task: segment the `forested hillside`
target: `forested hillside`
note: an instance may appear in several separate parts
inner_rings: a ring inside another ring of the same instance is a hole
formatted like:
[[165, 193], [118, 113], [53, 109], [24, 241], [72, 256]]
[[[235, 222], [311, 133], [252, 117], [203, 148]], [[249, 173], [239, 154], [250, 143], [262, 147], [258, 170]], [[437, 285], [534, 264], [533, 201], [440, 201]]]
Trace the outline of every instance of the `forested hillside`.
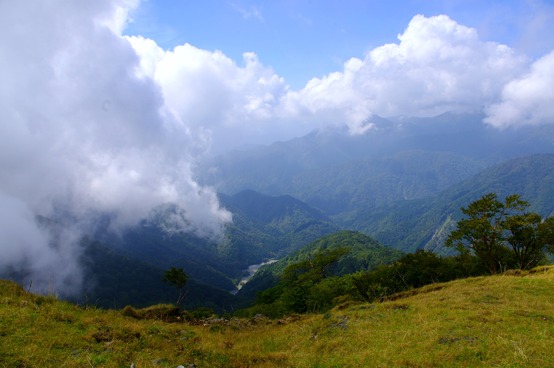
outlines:
[[236, 258], [253, 264], [264, 258], [279, 258], [306, 245], [313, 240], [337, 230], [338, 226], [324, 213], [289, 195], [277, 196], [269, 196], [250, 190], [246, 190], [231, 196], [220, 194], [221, 204], [233, 213], [233, 223], [226, 228], [226, 246], [237, 251], [244, 249], [243, 254], [237, 254]]
[[489, 192], [497, 193], [501, 197], [516, 193], [531, 204], [530, 209], [544, 216], [551, 216], [554, 212], [554, 154], [540, 154], [515, 159], [490, 167], [471, 178], [453, 186], [439, 194], [430, 198], [408, 201], [399, 201], [391, 205], [370, 210], [362, 209], [344, 222], [354, 228], [372, 235], [383, 243], [405, 251], [414, 251], [418, 249], [426, 249], [436, 251], [440, 253], [444, 252], [444, 241], [460, 216], [460, 208]]
[[[436, 195], [414, 200], [398, 200], [390, 204], [373, 207], [368, 205], [339, 215], [330, 216], [290, 196], [269, 196], [250, 190], [231, 196], [220, 194], [221, 204], [233, 213], [233, 222], [227, 226], [221, 239], [206, 239], [190, 233], [168, 232], [164, 223], [164, 214], [171, 215], [177, 210], [171, 206], [159, 209], [158, 215], [142, 222], [140, 226], [118, 235], [109, 235], [106, 227], [97, 229], [98, 238], [91, 237], [84, 241], [83, 264], [87, 281], [83, 293], [75, 299], [107, 307], [122, 307], [127, 304], [142, 306], [156, 302], [171, 302], [174, 298], [174, 291], [162, 281], [163, 272], [170, 267], [183, 268], [191, 278], [189, 296], [184, 303], [189, 307], [203, 305], [220, 311], [232, 310], [253, 300], [256, 292], [275, 285], [274, 271], [264, 271], [254, 278], [235, 299], [228, 293], [235, 289], [248, 266], [270, 259], [284, 259], [270, 269], [284, 269], [290, 260], [303, 254], [309, 254], [316, 241], [302, 251], [307, 244], [342, 228], [354, 229], [370, 235], [384, 245], [410, 253], [418, 249], [432, 250], [440, 254], [451, 254], [453, 250], [444, 249], [444, 242], [460, 215], [460, 208], [488, 192], [495, 192], [501, 197], [515, 193], [531, 203], [531, 210], [549, 217], [554, 211], [554, 154], [541, 154], [514, 159], [491, 167], [468, 179], [452, 186]], [[44, 226], [61, 226], [60, 222], [43, 220]], [[354, 248], [361, 240], [352, 238], [349, 242]], [[29, 284], [23, 277], [20, 283]]]
[[[82, 294], [75, 297], [74, 300], [105, 307], [120, 308], [126, 305], [144, 306], [161, 302], [175, 302], [175, 290], [163, 280], [164, 271], [172, 267], [183, 268], [190, 278], [184, 303], [187, 308], [206, 307], [222, 312], [233, 310], [240, 301], [229, 293], [234, 290], [249, 265], [260, 263], [265, 260], [282, 257], [327, 234], [335, 232], [338, 228], [325, 214], [290, 196], [273, 197], [250, 191], [246, 191], [233, 196], [221, 195], [221, 203], [233, 213], [233, 222], [227, 225], [221, 237], [212, 239], [181, 231], [168, 231], [168, 221], [179, 212], [174, 206], [166, 206], [158, 209], [155, 216], [143, 221], [139, 226], [127, 230], [121, 234], [110, 233], [107, 220], [101, 228], [96, 230], [97, 238], [88, 238], [83, 241], [83, 266], [87, 283]], [[30, 281], [22, 280], [23, 284]]]
[[[554, 213], [554, 134], [550, 125], [500, 131], [484, 127], [477, 115], [445, 114], [434, 118], [390, 120], [374, 117], [374, 128], [360, 136], [351, 136], [333, 129], [318, 131], [304, 137], [255, 149], [237, 152], [205, 163], [204, 180], [220, 190], [219, 201], [233, 216], [233, 221], [225, 226], [221, 237], [209, 238], [175, 228], [172, 222], [183, 218], [179, 208], [170, 204], [160, 206], [138, 225], [118, 233], [110, 232], [110, 215], [105, 215], [83, 242], [82, 263], [87, 282], [78, 300], [94, 301], [101, 306], [145, 305], [154, 301], [167, 302], [172, 300], [171, 288], [162, 281], [163, 272], [171, 267], [183, 268], [190, 277], [188, 307], [203, 304], [222, 311], [230, 310], [254, 299], [255, 292], [274, 284], [275, 280], [254, 278], [241, 292], [238, 298], [230, 298], [228, 293], [235, 290], [248, 267], [272, 259], [283, 259], [320, 238], [342, 229], [360, 231], [388, 247], [407, 252], [425, 249], [442, 254], [452, 254], [453, 250], [444, 248], [444, 242], [460, 215], [460, 208], [486, 193], [495, 192], [501, 197], [515, 193], [530, 202], [532, 210], [546, 217]], [[58, 218], [40, 220], [43, 226], [63, 227], [66, 220], [63, 214]], [[3, 273], [25, 284], [29, 283], [24, 272], [15, 273], [8, 270]], [[284, 260], [274, 267], [284, 268]]]
[[311, 259], [318, 254], [325, 254], [336, 252], [337, 259], [332, 262], [326, 271], [329, 276], [337, 276], [374, 269], [379, 265], [391, 263], [401, 257], [403, 253], [381, 244], [370, 237], [359, 232], [347, 231], [339, 231], [316, 240], [308, 244], [303, 248], [287, 256], [275, 263], [264, 267], [241, 289], [238, 295], [245, 298], [248, 302], [252, 302], [257, 293], [276, 285], [284, 270], [291, 265]]

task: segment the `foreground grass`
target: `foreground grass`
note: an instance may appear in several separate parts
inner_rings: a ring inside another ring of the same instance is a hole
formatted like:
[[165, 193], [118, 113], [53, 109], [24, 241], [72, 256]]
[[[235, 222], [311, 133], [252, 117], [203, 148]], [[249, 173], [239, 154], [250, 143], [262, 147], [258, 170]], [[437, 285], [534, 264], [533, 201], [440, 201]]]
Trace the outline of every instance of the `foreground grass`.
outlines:
[[530, 274], [474, 278], [429, 286], [384, 303], [343, 306], [323, 315], [313, 315], [286, 319], [280, 322], [258, 319], [253, 321], [239, 320], [197, 326], [190, 324], [135, 319], [123, 316], [121, 312], [86, 309], [50, 298], [29, 294], [14, 284], [0, 280], [0, 367], [131, 367], [173, 367], [194, 364], [198, 367], [554, 367], [554, 268], [541, 268]]

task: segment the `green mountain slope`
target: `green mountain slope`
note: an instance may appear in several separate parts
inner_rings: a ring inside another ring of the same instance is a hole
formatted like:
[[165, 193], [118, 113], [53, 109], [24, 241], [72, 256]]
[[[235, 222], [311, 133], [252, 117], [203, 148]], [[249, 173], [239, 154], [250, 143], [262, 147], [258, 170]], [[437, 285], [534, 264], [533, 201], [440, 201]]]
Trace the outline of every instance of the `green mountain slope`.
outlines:
[[503, 275], [473, 278], [425, 287], [383, 303], [341, 306], [323, 315], [309, 315], [272, 321], [263, 318], [222, 320], [212, 319], [194, 323], [179, 322], [175, 323], [126, 317], [119, 311], [107, 311], [80, 307], [48, 297], [32, 295], [12, 283], [0, 281], [0, 362], [7, 367], [85, 367], [175, 367], [179, 365], [203, 367], [367, 367], [553, 367], [552, 342], [554, 335], [554, 271], [551, 267], [538, 269], [526, 275]]
[[127, 304], [141, 306], [162, 302], [174, 301], [173, 291], [162, 280], [163, 272], [171, 267], [183, 268], [190, 278], [185, 304], [190, 307], [205, 306], [221, 311], [233, 309], [238, 300], [228, 293], [234, 289], [248, 265], [260, 263], [265, 260], [286, 255], [313, 240], [337, 230], [336, 226], [322, 213], [289, 196], [273, 197], [251, 191], [247, 191], [233, 196], [222, 196], [221, 203], [233, 213], [233, 223], [228, 225], [221, 239], [206, 239], [189, 232], [175, 231], [171, 226], [171, 219], [179, 214], [178, 209], [170, 205], [159, 208], [151, 217], [139, 225], [120, 234], [110, 235], [107, 227], [97, 230], [98, 240], [85, 241], [83, 263], [88, 282], [84, 293], [77, 300], [105, 307], [121, 307]]
[[[159, 303], [175, 303], [179, 292], [174, 287], [163, 281], [163, 276], [165, 269], [156, 267], [149, 263], [134, 258], [98, 243], [93, 242], [85, 245], [83, 261], [86, 283], [83, 295], [75, 300], [80, 302], [106, 308], [122, 308], [127, 305], [132, 305], [136, 307], [144, 307]], [[193, 309], [199, 307], [207, 307], [222, 312], [232, 310], [234, 301], [231, 295], [227, 292], [202, 282], [202, 278], [191, 278], [186, 284], [186, 296], [183, 302], [185, 308]]]
[[332, 274], [338, 276], [365, 270], [371, 270], [382, 264], [390, 263], [401, 257], [403, 253], [399, 251], [383, 245], [372, 238], [359, 232], [351, 231], [339, 231], [316, 240], [310, 243], [301, 249], [291, 254], [275, 263], [267, 265], [260, 269], [250, 281], [241, 289], [238, 295], [251, 302], [257, 293], [275, 285], [279, 277], [287, 266], [306, 260], [319, 253], [330, 251], [341, 248], [348, 248], [349, 252], [339, 258], [331, 271]]
[[540, 154], [514, 159], [489, 168], [471, 178], [451, 187], [435, 197], [411, 201], [402, 201], [370, 211], [361, 210], [352, 216], [348, 224], [354, 228], [371, 234], [383, 243], [405, 251], [414, 251], [422, 248], [442, 252], [443, 242], [461, 215], [460, 209], [488, 192], [496, 192], [500, 198], [516, 193], [531, 204], [530, 210], [545, 216], [554, 215], [554, 154]]
[[258, 261], [263, 258], [270, 258], [281, 257], [307, 244], [313, 240], [337, 230], [337, 226], [324, 214], [301, 201], [290, 196], [269, 196], [250, 190], [246, 190], [231, 196], [220, 194], [221, 204], [233, 213], [233, 223], [226, 230], [228, 246], [244, 250], [240, 258], [248, 257], [248, 252], [259, 256], [256, 260], [250, 255], [251, 263], [259, 263], [251, 261]]

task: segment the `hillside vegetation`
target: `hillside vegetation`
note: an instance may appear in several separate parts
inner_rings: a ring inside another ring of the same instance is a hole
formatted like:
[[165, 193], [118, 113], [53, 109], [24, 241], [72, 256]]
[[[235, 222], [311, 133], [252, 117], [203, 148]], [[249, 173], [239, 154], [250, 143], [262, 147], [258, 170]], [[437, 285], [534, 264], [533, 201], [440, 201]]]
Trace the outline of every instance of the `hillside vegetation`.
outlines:
[[412, 252], [418, 249], [426, 249], [440, 253], [444, 252], [444, 241], [461, 216], [460, 208], [490, 192], [496, 192], [500, 198], [517, 192], [531, 204], [530, 209], [544, 216], [551, 216], [554, 212], [554, 154], [540, 154], [513, 159], [490, 167], [471, 178], [450, 187], [436, 196], [424, 199], [397, 202], [389, 206], [381, 207], [375, 210], [363, 209], [351, 215], [351, 219], [344, 219], [354, 229], [370, 234], [382, 243], [404, 251]]
[[[435, 284], [394, 296], [383, 303], [342, 305], [322, 315], [291, 316], [278, 321], [269, 320], [259, 316], [253, 319], [211, 319], [189, 322], [173, 317], [174, 323], [154, 318], [156, 313], [140, 311], [125, 317], [122, 311], [89, 309], [47, 297], [30, 294], [12, 282], [0, 281], [0, 366], [5, 367], [144, 367], [175, 367], [179, 365], [203, 367], [515, 367], [554, 367], [552, 344], [554, 336], [554, 268], [541, 266], [529, 272], [512, 272], [502, 275], [464, 279], [442, 284]], [[149, 319], [138, 319], [149, 315]]]
[[[277, 284], [286, 268], [314, 259], [319, 255], [340, 252], [325, 268], [326, 276], [342, 276], [353, 273], [372, 270], [381, 265], [392, 263], [401, 257], [403, 253], [397, 250], [384, 246], [369, 236], [358, 232], [343, 230], [320, 238], [311, 242], [301, 249], [274, 263], [261, 268], [247, 284], [239, 291], [238, 295], [248, 302], [242, 305], [251, 304], [258, 292], [269, 289]], [[336, 292], [340, 294], [339, 288], [335, 285], [328, 285]]]
[[[251, 191], [244, 191], [232, 196], [221, 195], [221, 204], [233, 214], [233, 222], [226, 225], [221, 237], [202, 237], [190, 231], [184, 231], [175, 225], [183, 222], [183, 210], [172, 204], [160, 206], [137, 225], [118, 233], [110, 227], [111, 217], [104, 215], [91, 233], [83, 238], [80, 243], [82, 251], [81, 264], [86, 282], [79, 295], [72, 295], [70, 300], [82, 303], [92, 303], [101, 308], [122, 308], [127, 304], [143, 307], [153, 304], [174, 302], [174, 290], [163, 281], [163, 272], [171, 267], [183, 268], [190, 277], [184, 307], [192, 309], [202, 306], [221, 312], [232, 310], [241, 302], [230, 293], [244, 276], [244, 272], [250, 265], [257, 264], [269, 259], [280, 258], [325, 235], [336, 232], [338, 228], [325, 214], [290, 196], [269, 196]], [[61, 232], [70, 227], [68, 220], [39, 217], [41, 227], [54, 233]], [[30, 285], [29, 272], [11, 272], [10, 268], [0, 269], [0, 278], [13, 280], [22, 285]]]

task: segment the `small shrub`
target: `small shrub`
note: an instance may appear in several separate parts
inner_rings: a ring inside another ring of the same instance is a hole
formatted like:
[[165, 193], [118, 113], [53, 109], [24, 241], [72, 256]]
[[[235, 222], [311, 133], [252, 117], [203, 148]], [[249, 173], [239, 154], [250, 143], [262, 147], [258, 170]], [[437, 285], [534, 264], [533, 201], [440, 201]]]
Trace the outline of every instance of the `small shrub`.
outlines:
[[194, 318], [193, 314], [191, 312], [185, 310], [181, 311], [181, 314], [180, 314], [183, 321], [192, 321]]
[[192, 317], [195, 319], [203, 319], [211, 317], [214, 313], [215, 312], [211, 309], [206, 307], [199, 307], [191, 312]]
[[142, 315], [136, 309], [131, 306], [125, 306], [122, 312], [122, 313], [124, 316], [133, 318], [138, 319], [142, 319]]
[[223, 333], [225, 331], [225, 327], [220, 325], [213, 325], [209, 327], [209, 332], [212, 333]]
[[160, 320], [166, 322], [176, 322], [181, 320], [180, 316], [180, 312], [179, 308], [173, 305], [169, 304], [159, 304], [138, 310], [138, 312], [142, 318], [147, 319]]

